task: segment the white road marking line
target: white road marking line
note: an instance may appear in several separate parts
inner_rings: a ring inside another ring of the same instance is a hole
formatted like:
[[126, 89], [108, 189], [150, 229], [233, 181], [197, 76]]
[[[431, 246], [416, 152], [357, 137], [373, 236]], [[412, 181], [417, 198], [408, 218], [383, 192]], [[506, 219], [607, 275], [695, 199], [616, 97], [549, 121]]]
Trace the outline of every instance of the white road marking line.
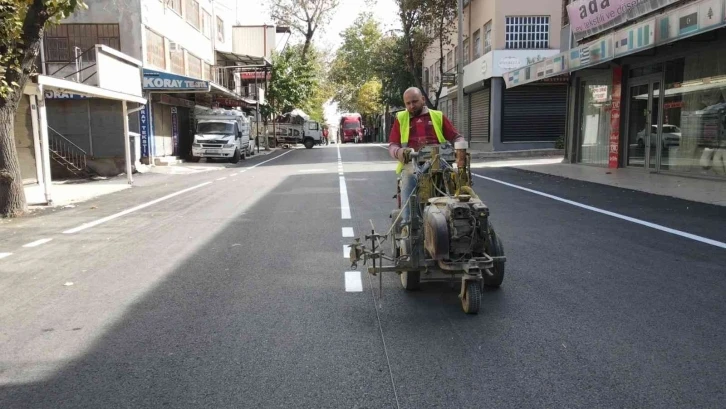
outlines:
[[0, 259], [2, 259], [10, 256], [14, 253], [0, 253]]
[[363, 291], [361, 275], [360, 271], [345, 271], [345, 288], [346, 292], [361, 292]]
[[341, 214], [341, 219], [350, 219], [351, 217], [350, 207], [348, 197], [347, 189], [345, 179], [343, 176], [339, 176], [340, 192]]
[[344, 173], [343, 172], [339, 172], [339, 176], [344, 176]]
[[[152, 201], [123, 211], [106, 217], [92, 222], [86, 223], [80, 226], [63, 232], [65, 234], [73, 234], [101, 224], [117, 218], [145, 208], [177, 196], [214, 183], [210, 181], [176, 192]], [[253, 166], [239, 170], [238, 173], [242, 173], [248, 170], [277, 159], [293, 151], [288, 151], [275, 157], [259, 163]]]
[[227, 177], [223, 177], [216, 179], [216, 181], [221, 181], [227, 179]]
[[525, 191], [578, 207], [644, 226], [707, 244], [721, 248], [726, 249], [726, 243], [685, 232], [642, 220], [616, 213], [563, 198], [535, 190], [527, 188], [506, 182], [476, 174], [474, 176], [497, 183]]
[[323, 172], [326, 170], [324, 169], [302, 169], [304, 170], [299, 170], [298, 173], [310, 173]]
[[73, 234], [101, 224], [120, 217], [145, 208], [177, 196], [211, 184], [213, 182], [206, 182], [177, 192], [176, 192], [143, 204], [123, 211], [92, 222], [86, 223], [80, 226], [63, 232], [65, 234]]
[[344, 245], [343, 248], [343, 252], [344, 258], [350, 258], [350, 246], [348, 245]]
[[37, 240], [35, 241], [24, 245], [21, 247], [29, 248], [36, 247], [49, 242], [53, 240], [52, 238], [47, 238], [43, 239]]
[[342, 230], [342, 236], [345, 237], [354, 237], [354, 231], [352, 227], [343, 227]]

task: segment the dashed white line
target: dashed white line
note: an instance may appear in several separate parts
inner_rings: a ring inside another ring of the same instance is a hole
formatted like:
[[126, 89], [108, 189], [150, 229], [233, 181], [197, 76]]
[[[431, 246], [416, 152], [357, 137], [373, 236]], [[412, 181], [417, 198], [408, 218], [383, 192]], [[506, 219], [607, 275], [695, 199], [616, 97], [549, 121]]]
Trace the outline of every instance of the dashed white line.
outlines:
[[0, 253], [0, 259], [2, 259], [10, 256], [14, 253]]
[[363, 291], [361, 275], [360, 271], [345, 271], [345, 288], [346, 292], [361, 292]]
[[227, 179], [227, 177], [223, 177], [216, 179], [216, 181], [221, 181]]
[[342, 230], [342, 236], [345, 237], [354, 237], [354, 231], [352, 227], [343, 227]]
[[584, 204], [549, 194], [492, 178], [483, 176], [477, 174], [473, 174], [475, 176], [493, 182], [518, 189], [568, 204], [588, 210], [651, 228], [710, 245], [721, 248], [726, 249], [726, 243], [674, 229], [664, 226], [642, 220], [620, 214]]
[[47, 238], [43, 239], [40, 239], [30, 243], [24, 245], [21, 247], [29, 248], [36, 247], [49, 242], [53, 240], [52, 238]]
[[350, 219], [351, 217], [350, 207], [348, 197], [347, 189], [345, 179], [343, 176], [339, 176], [340, 192], [341, 214], [341, 219]]
[[310, 173], [325, 172], [325, 169], [304, 169], [297, 172], [302, 173]]
[[344, 258], [350, 258], [350, 246], [348, 245], [344, 245], [343, 248], [343, 254]]

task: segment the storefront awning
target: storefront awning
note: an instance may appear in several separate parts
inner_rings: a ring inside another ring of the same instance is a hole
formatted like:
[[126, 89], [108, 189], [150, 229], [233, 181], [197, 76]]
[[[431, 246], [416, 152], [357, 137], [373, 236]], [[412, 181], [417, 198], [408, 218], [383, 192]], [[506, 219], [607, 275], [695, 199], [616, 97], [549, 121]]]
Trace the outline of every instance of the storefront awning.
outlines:
[[214, 95], [232, 99], [237, 100], [241, 100], [241, 97], [233, 92], [213, 82], [209, 84], [211, 85], [211, 93]]
[[633, 25], [627, 26], [587, 43], [532, 64], [507, 72], [503, 75], [507, 88], [510, 88], [599, 65], [603, 63], [720, 28], [726, 26], [726, 12], [723, 1], [699, 0], [677, 9], [673, 9]]
[[257, 68], [270, 67], [272, 66], [271, 62], [264, 57], [249, 56], [249, 55], [227, 52], [217, 51], [217, 53], [240, 68]]
[[122, 101], [132, 102], [145, 105], [147, 100], [142, 97], [110, 90], [90, 85], [44, 75], [37, 75], [32, 78], [34, 84], [42, 86], [47, 90], [52, 90], [89, 97], [100, 98]]

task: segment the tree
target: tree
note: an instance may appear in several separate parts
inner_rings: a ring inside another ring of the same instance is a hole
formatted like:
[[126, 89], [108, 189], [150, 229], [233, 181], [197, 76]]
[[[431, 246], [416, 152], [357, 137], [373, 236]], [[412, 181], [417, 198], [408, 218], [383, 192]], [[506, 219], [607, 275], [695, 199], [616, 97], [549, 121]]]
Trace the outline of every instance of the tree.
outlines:
[[314, 90], [316, 83], [312, 61], [301, 59], [300, 46], [293, 46], [285, 49], [281, 54], [275, 54], [273, 57], [273, 66], [271, 72], [271, 77], [268, 89], [268, 98], [274, 115], [291, 111], [292, 109], [301, 107], [304, 102], [313, 95]]
[[375, 78], [362, 85], [357, 94], [356, 104], [358, 108], [357, 111], [362, 115], [369, 118], [378, 114], [382, 111], [381, 98], [381, 92], [382, 86], [380, 80]]
[[327, 24], [332, 20], [332, 12], [339, 6], [339, 0], [268, 0], [272, 17], [279, 25], [286, 25], [296, 32], [304, 37], [304, 44], [302, 48], [301, 55], [302, 60], [306, 58], [314, 36], [318, 28]]
[[[444, 48], [450, 44], [449, 37], [452, 31], [456, 26], [451, 24], [456, 14], [456, 2], [451, 0], [395, 0], [399, 7], [399, 15], [401, 19], [403, 30], [403, 35], [407, 48], [406, 52], [408, 68], [414, 78], [417, 87], [421, 89], [429, 106], [434, 109], [428, 91], [423, 85], [421, 67], [423, 54], [433, 43], [438, 42], [439, 51], [440, 73], [443, 77], [444, 67]], [[436, 95], [437, 105], [442, 88], [442, 84], [438, 84]]]
[[38, 55], [43, 31], [47, 24], [62, 20], [80, 7], [85, 7], [81, 0], [0, 0], [0, 216], [7, 217], [19, 216], [27, 211], [27, 206], [22, 181], [14, 136], [14, 118], [28, 78], [35, 70], [34, 65]]
[[405, 90], [410, 87], [415, 83], [415, 78], [408, 69], [406, 64], [407, 60], [407, 45], [404, 37], [390, 36], [385, 36], [380, 42], [374, 58], [377, 62], [377, 74], [381, 81], [382, 88], [381, 97], [381, 101], [385, 106], [402, 107], [404, 104], [402, 96]]

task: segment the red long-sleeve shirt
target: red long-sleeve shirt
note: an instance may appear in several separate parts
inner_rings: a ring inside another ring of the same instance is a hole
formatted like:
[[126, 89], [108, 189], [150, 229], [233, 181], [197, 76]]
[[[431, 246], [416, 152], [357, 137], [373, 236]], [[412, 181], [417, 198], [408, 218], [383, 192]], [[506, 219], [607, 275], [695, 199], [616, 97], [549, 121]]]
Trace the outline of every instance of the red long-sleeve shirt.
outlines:
[[[434, 130], [430, 115], [427, 108], [421, 115], [410, 118], [408, 147], [418, 151], [422, 146], [439, 143], [438, 139]], [[397, 153], [402, 148], [400, 126], [398, 119], [396, 117], [389, 136], [389, 153], [393, 159], [398, 160]], [[452, 143], [465, 140], [464, 136], [459, 136], [458, 132], [446, 116], [444, 116], [442, 125], [443, 129], [443, 134], [446, 140]]]

